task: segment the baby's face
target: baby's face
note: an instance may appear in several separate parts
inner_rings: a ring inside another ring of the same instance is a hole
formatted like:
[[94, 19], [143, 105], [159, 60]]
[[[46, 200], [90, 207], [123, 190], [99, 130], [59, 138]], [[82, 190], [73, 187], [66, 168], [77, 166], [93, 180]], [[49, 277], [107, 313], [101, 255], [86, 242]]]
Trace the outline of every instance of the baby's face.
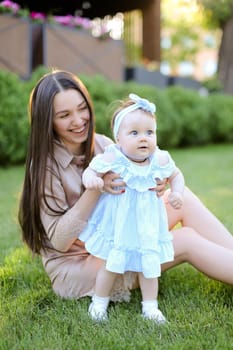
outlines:
[[156, 134], [156, 122], [154, 117], [150, 114], [140, 109], [138, 109], [127, 114], [122, 121], [119, 128], [118, 134], [117, 141], [123, 153], [130, 158], [142, 160], [150, 156], [155, 150], [157, 145]]

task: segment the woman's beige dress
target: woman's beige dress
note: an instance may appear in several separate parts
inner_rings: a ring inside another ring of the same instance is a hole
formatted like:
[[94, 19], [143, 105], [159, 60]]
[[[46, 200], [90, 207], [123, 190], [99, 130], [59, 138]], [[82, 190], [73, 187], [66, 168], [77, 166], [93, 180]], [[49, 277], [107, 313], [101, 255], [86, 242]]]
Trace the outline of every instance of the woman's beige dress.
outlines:
[[[41, 215], [42, 221], [48, 236], [48, 249], [41, 251], [42, 261], [43, 265], [51, 281], [53, 289], [57, 295], [66, 298], [78, 298], [93, 295], [95, 286], [96, 274], [103, 262], [99, 259], [90, 255], [85, 249], [84, 244], [77, 238], [85, 226], [87, 222], [80, 217], [78, 210], [73, 207], [80, 197], [82, 193], [82, 187], [81, 178], [83, 170], [82, 164], [83, 156], [73, 156], [60, 142], [54, 142], [54, 153], [57, 164], [51, 170], [51, 161], [48, 161], [46, 177], [46, 186], [45, 190], [47, 202], [51, 208], [55, 209], [58, 213], [57, 215], [45, 205], [41, 208]], [[129, 291], [136, 283], [136, 273], [128, 273], [117, 276], [111, 298], [113, 300], [129, 300], [130, 293]], [[103, 135], [95, 134], [95, 154], [102, 153], [105, 146], [113, 142]], [[51, 183], [53, 190], [55, 197], [51, 192]]]

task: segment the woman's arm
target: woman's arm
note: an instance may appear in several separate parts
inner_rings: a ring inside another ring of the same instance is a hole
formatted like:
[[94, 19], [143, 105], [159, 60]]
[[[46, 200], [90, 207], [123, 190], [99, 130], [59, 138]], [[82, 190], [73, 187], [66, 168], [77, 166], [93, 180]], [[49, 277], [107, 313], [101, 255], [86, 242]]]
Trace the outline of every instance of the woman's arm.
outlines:
[[[100, 195], [100, 191], [94, 190], [87, 190], [80, 196], [79, 194], [81, 190], [77, 180], [77, 191], [75, 195], [74, 204], [69, 206], [67, 195], [68, 190], [65, 191], [61, 179], [58, 174], [47, 171], [45, 194], [49, 207], [44, 203], [41, 209], [41, 219], [49, 240], [54, 248], [60, 251], [67, 251], [75, 240], [77, 239], [80, 233], [84, 228], [88, 219], [92, 212]], [[51, 179], [52, 181], [52, 187], [53, 191], [51, 191]]]

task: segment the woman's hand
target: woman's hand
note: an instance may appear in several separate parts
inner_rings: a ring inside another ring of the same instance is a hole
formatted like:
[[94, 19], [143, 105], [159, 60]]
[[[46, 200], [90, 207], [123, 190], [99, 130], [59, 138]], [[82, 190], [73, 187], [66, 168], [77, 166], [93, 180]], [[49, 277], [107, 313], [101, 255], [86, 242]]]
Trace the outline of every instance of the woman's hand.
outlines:
[[167, 179], [162, 179], [162, 180], [158, 178], [156, 178], [157, 186], [154, 188], [149, 189], [152, 191], [155, 191], [158, 197], [159, 197], [163, 196], [166, 189], [167, 181]]
[[103, 176], [104, 186], [104, 191], [114, 194], [120, 194], [125, 192], [125, 185], [124, 180], [123, 182], [118, 174], [112, 172], [108, 172]]
[[[104, 191], [114, 194], [120, 194], [125, 192], [125, 186], [126, 184], [121, 180], [120, 175], [112, 172], [108, 172], [103, 176], [104, 186]], [[157, 178], [156, 181], [157, 182], [157, 186], [155, 187], [150, 189], [151, 191], [155, 191], [158, 197], [159, 197], [163, 196], [164, 192], [165, 192], [167, 183], [167, 179], [163, 179], [161, 180]]]

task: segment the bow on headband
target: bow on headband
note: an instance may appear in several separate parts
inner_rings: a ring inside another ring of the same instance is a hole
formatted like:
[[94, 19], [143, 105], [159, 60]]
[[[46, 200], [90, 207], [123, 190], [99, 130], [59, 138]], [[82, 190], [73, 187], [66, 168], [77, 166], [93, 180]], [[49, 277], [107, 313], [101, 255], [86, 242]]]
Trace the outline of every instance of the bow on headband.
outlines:
[[135, 94], [131, 93], [130, 95], [129, 93], [129, 98], [136, 103], [138, 107], [136, 108], [140, 108], [151, 113], [155, 113], [156, 109], [156, 108], [155, 104], [150, 102], [146, 99], [142, 98]]
[[140, 97], [135, 94], [131, 93], [130, 95], [129, 93], [129, 98], [135, 103], [121, 110], [116, 116], [114, 122], [113, 132], [115, 140], [117, 139], [117, 135], [119, 130], [120, 125], [123, 119], [128, 113], [133, 111], [137, 109], [143, 109], [143, 110], [151, 113], [154, 114], [156, 110], [156, 108], [155, 104], [150, 102], [146, 99]]

